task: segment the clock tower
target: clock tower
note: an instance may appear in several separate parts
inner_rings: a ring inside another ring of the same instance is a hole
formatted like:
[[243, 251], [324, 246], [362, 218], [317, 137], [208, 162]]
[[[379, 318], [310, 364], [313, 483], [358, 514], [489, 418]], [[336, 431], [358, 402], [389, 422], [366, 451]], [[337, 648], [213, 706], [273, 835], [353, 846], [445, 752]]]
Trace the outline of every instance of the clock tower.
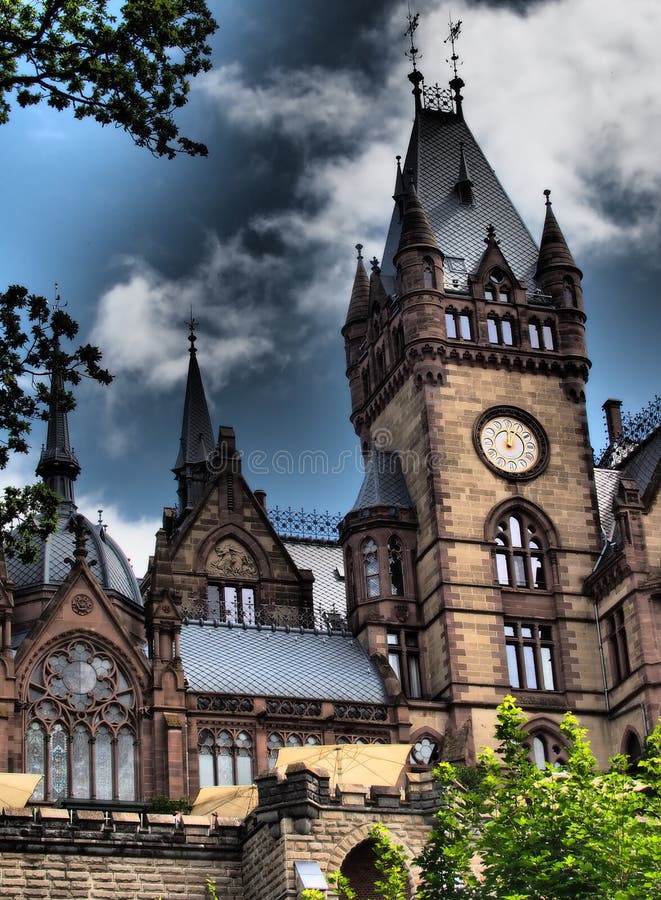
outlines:
[[373, 259], [368, 277], [359, 247], [357, 268], [344, 333], [351, 401], [351, 419], [368, 462], [364, 487], [342, 526], [352, 627], [369, 650], [389, 661], [408, 700], [412, 740], [426, 733], [436, 737], [441, 754], [470, 761], [475, 748], [490, 741], [496, 705], [513, 692], [528, 714], [536, 756], [555, 762], [564, 752], [557, 725], [565, 709], [574, 709], [587, 725], [604, 715], [604, 697], [592, 602], [582, 588], [599, 555], [600, 534], [584, 393], [590, 365], [586, 352], [581, 277], [545, 191], [545, 220], [538, 247], [492, 170], [464, 119], [460, 79], [455, 75], [448, 92], [425, 88], [421, 73], [414, 68], [415, 121], [403, 166], [398, 156], [393, 211], [382, 260]]

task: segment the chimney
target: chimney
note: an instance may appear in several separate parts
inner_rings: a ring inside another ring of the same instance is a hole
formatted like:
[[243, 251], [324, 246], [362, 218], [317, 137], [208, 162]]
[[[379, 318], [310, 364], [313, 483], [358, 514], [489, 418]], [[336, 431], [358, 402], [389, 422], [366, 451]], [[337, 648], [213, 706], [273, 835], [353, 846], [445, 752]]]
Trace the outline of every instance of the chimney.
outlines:
[[609, 441], [610, 445], [622, 437], [622, 426], [621, 411], [622, 401], [615, 399], [607, 399], [602, 407], [605, 415]]

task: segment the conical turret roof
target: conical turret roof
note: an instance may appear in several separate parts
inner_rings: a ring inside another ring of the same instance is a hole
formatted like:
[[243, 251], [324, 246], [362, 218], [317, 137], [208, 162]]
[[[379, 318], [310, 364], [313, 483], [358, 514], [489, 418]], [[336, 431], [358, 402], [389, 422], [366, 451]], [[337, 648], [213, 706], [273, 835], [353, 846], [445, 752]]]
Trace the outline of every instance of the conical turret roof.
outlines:
[[546, 197], [546, 211], [537, 266], [537, 275], [549, 268], [558, 266], [578, 269], [552, 209], [550, 198], [550, 193], [548, 189], [544, 192]]
[[369, 302], [369, 293], [370, 289], [369, 278], [364, 266], [362, 254], [362, 245], [357, 243], [356, 248], [358, 251], [357, 264], [355, 276], [345, 325], [366, 320], [368, 316]]
[[419, 198], [412, 179], [404, 199], [404, 212], [402, 221], [400, 238], [397, 253], [408, 247], [423, 246], [438, 249], [438, 245], [434, 236], [431, 225]]

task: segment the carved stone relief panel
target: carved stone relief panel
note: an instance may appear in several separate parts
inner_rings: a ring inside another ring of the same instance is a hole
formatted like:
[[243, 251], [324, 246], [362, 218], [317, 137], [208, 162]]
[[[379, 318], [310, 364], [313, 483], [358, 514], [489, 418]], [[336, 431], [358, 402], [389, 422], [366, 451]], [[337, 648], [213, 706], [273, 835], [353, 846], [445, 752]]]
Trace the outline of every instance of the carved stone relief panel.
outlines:
[[235, 578], [255, 580], [259, 577], [257, 566], [253, 558], [243, 546], [231, 538], [224, 538], [218, 542], [212, 550], [207, 560], [207, 572], [211, 575], [224, 578]]

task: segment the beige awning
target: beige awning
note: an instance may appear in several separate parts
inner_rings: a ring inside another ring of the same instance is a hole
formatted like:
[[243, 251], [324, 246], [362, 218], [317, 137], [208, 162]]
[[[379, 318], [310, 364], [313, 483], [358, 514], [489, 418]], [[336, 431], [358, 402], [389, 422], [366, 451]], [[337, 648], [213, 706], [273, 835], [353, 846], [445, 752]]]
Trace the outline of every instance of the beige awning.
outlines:
[[381, 785], [396, 786], [411, 751], [411, 744], [342, 744], [340, 745], [312, 745], [303, 747], [283, 748], [279, 750], [275, 766], [280, 774], [284, 774], [287, 767], [293, 763], [304, 763], [315, 768], [319, 767], [328, 770], [330, 777], [330, 790], [334, 790], [338, 783], [356, 784], [364, 786]]
[[255, 784], [241, 786], [217, 786], [201, 788], [195, 800], [191, 811], [192, 815], [203, 815], [216, 812], [220, 818], [245, 818], [257, 804], [257, 788]]
[[39, 774], [7, 773], [0, 773], [0, 807], [9, 807], [20, 808], [24, 807], [32, 795], [43, 775]]

